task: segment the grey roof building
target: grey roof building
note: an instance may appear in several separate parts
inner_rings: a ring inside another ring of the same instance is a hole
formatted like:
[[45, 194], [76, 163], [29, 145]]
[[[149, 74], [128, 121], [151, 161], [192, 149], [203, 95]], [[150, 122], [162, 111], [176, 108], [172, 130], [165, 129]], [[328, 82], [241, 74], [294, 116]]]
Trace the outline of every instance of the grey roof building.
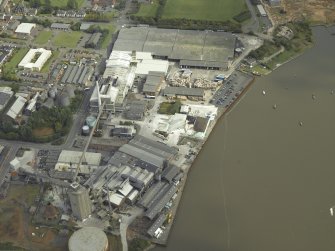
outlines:
[[147, 109], [147, 102], [145, 101], [135, 100], [137, 101], [131, 101], [126, 104], [124, 112], [124, 116], [126, 119], [133, 120], [142, 120]]
[[228, 68], [234, 57], [234, 53], [236, 38], [233, 34], [225, 32], [202, 31], [190, 30], [164, 29], [149, 27], [132, 27], [130, 28], [124, 28], [120, 30], [118, 37], [114, 45], [113, 50], [130, 52], [134, 51], [151, 52], [154, 57], [169, 59], [174, 61], [183, 62], [183, 67], [193, 67], [211, 69], [215, 69]]
[[143, 87], [143, 91], [142, 92], [146, 95], [152, 96], [156, 96], [159, 93], [162, 82], [164, 79], [164, 73], [160, 72], [157, 72], [151, 71], [149, 72]]
[[71, 25], [70, 24], [58, 23], [52, 23], [51, 25], [51, 29], [64, 30], [69, 30]]
[[179, 87], [166, 87], [163, 92], [163, 95], [166, 96], [180, 96], [195, 97], [199, 97], [203, 98], [204, 96], [204, 90], [199, 88], [195, 88]]

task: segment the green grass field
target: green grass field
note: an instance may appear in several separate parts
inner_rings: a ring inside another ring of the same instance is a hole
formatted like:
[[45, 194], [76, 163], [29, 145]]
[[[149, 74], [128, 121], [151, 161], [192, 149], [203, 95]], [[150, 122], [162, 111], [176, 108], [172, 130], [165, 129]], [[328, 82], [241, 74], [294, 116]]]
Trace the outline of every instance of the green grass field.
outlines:
[[104, 49], [108, 47], [109, 43], [111, 43], [111, 39], [112, 35], [115, 31], [115, 26], [109, 23], [107, 24], [99, 24], [99, 26], [103, 29], [108, 29], [109, 31], [108, 35], [105, 37], [101, 43], [101, 49]]
[[55, 35], [52, 41], [55, 46], [62, 47], [71, 48], [75, 48], [78, 43], [79, 40], [82, 35], [82, 33], [78, 31], [75, 31], [69, 32], [62, 31]]
[[55, 59], [57, 58], [60, 52], [58, 51], [54, 51], [53, 50], [52, 55], [45, 64], [41, 70], [42, 73], [46, 73], [50, 71], [51, 70], [50, 67], [52, 63], [54, 60]]
[[139, 11], [135, 14], [135, 16], [150, 17], [155, 17], [156, 15], [157, 10], [159, 5], [158, 4], [158, 0], [154, 0], [153, 3], [154, 4], [141, 4], [140, 7]]
[[176, 18], [178, 19], [183, 18], [197, 20], [220, 21], [226, 21], [232, 19], [236, 15], [248, 9], [246, 5], [245, 0], [167, 0], [165, 7], [163, 12], [162, 19], [171, 19]]
[[25, 55], [28, 51], [28, 48], [20, 48], [16, 53], [15, 52], [13, 56], [4, 66], [5, 70], [10, 71], [15, 69]]
[[[67, 2], [69, 1], [66, 0], [51, 0], [50, 3], [51, 1], [51, 6], [55, 7], [59, 7], [63, 8], [67, 6]], [[81, 7], [85, 1], [86, 0], [76, 0], [78, 4], [79, 7]], [[42, 0], [41, 3], [44, 4], [45, 2], [46, 1]]]
[[40, 45], [46, 44], [48, 41], [52, 36], [52, 31], [41, 31], [35, 39], [35, 43], [39, 44]]

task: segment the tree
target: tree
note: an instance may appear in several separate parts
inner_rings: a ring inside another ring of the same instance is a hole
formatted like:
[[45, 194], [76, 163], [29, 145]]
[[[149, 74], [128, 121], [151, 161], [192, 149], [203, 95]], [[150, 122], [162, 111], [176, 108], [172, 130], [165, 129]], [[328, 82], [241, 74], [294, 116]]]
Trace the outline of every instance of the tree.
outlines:
[[78, 3], [76, 0], [68, 0], [67, 4], [67, 8], [72, 9], [78, 9], [79, 8]]

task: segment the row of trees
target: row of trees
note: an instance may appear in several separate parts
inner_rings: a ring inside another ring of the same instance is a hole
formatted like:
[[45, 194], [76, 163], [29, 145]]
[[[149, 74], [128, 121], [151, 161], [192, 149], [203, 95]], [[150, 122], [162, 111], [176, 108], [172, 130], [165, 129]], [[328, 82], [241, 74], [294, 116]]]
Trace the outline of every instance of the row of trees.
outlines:
[[[38, 8], [41, 13], [46, 14], [50, 14], [54, 11], [59, 9], [59, 8], [54, 6], [51, 4], [51, 0], [44, 0], [43, 2], [40, 0], [29, 0], [29, 3], [32, 8]], [[79, 8], [79, 4], [78, 4], [77, 0], [68, 0], [67, 3], [66, 8], [69, 9], [75, 9], [75, 10]]]

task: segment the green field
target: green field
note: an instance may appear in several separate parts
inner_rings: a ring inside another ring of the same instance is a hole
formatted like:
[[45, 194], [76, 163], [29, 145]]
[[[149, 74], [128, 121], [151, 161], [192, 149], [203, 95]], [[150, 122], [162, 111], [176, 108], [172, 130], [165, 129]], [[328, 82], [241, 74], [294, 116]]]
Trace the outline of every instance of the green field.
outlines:
[[51, 70], [50, 67], [52, 63], [54, 60], [54, 59], [58, 58], [58, 56], [60, 52], [58, 51], [54, 51], [53, 50], [52, 55], [45, 64], [41, 70], [42, 73], [46, 73], [50, 71]]
[[153, 3], [154, 4], [141, 4], [139, 10], [135, 16], [148, 17], [155, 17], [159, 4], [158, 5], [158, 0], [154, 0]]
[[79, 40], [82, 35], [82, 33], [78, 31], [75, 31], [69, 32], [62, 31], [55, 35], [52, 41], [54, 45], [59, 47], [74, 48], [77, 46]]
[[163, 12], [162, 19], [179, 19], [183, 18], [197, 20], [220, 21], [226, 21], [232, 19], [236, 15], [242, 12], [247, 10], [245, 0], [167, 0], [165, 7]]
[[[56, 7], [58, 7], [63, 8], [67, 6], [67, 4], [68, 0], [51, 0], [50, 3], [51, 1], [51, 6]], [[85, 1], [86, 0], [76, 0], [80, 9], [81, 5], [82, 6]], [[41, 3], [44, 4], [45, 2], [45, 0], [42, 0]]]
[[46, 44], [48, 41], [52, 36], [52, 31], [41, 31], [35, 39], [35, 41], [34, 42], [40, 45]]
[[5, 71], [11, 71], [15, 69], [25, 55], [28, 51], [28, 48], [20, 48], [13, 56], [4, 66]]
[[99, 26], [103, 29], [108, 29], [109, 31], [108, 35], [105, 37], [103, 39], [101, 43], [101, 44], [100, 48], [103, 49], [107, 48], [109, 44], [110, 44], [112, 39], [112, 35], [115, 31], [115, 26], [109, 23], [107, 24], [99, 24]]

